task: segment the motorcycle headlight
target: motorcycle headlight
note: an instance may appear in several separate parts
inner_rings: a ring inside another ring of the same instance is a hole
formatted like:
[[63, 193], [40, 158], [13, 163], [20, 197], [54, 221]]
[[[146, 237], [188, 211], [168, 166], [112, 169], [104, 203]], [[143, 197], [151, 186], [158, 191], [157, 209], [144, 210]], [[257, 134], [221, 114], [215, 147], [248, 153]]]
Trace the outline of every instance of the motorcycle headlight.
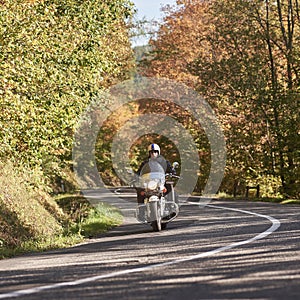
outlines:
[[150, 181], [149, 181], [148, 185], [148, 189], [153, 190], [157, 188], [158, 183], [156, 181], [152, 180]]

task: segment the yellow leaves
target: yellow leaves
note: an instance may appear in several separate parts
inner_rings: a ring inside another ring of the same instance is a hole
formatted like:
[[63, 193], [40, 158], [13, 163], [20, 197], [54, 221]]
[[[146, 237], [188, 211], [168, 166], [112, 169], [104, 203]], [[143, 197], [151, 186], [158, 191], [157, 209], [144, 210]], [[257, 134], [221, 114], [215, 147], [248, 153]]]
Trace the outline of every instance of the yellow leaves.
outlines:
[[25, 1], [6, 0], [4, 6], [0, 6], [1, 14], [0, 24], [2, 40], [0, 59], [0, 129], [0, 141], [1, 145], [0, 157], [12, 157], [21, 164], [25, 163], [31, 165], [43, 165], [46, 176], [51, 176], [58, 173], [61, 166], [67, 163], [72, 147], [74, 129], [76, 125], [77, 117], [91, 99], [97, 95], [101, 89], [127, 77], [132, 65], [132, 52], [124, 19], [127, 15], [127, 1], [123, 0], [104, 1], [100, 0], [90, 1], [57, 0], [49, 1]]

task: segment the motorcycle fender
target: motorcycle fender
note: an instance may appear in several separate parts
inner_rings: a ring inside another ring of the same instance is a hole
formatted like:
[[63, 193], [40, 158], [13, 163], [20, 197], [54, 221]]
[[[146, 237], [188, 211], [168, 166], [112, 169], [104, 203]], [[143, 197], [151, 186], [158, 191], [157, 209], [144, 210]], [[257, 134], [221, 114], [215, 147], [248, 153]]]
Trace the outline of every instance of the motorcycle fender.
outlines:
[[159, 197], [155, 196], [151, 196], [149, 199], [149, 202], [155, 202], [159, 201]]

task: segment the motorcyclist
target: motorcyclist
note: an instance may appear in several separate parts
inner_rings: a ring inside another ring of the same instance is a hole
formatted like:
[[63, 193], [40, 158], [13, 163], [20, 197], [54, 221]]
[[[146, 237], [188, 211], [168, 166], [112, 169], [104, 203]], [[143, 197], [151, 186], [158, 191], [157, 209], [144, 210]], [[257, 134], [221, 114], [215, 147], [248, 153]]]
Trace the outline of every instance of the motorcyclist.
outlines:
[[150, 144], [148, 148], [148, 152], [149, 154], [148, 158], [144, 161], [143, 161], [138, 170], [137, 173], [139, 176], [144, 165], [148, 163], [150, 159], [155, 159], [163, 168], [165, 172], [166, 173], [170, 173], [175, 174], [176, 172], [174, 168], [172, 167], [171, 163], [164, 158], [161, 154], [160, 148], [159, 145], [155, 144]]
[[[170, 162], [165, 159], [161, 154], [160, 148], [158, 144], [153, 143], [149, 145], [148, 150], [149, 155], [147, 159], [143, 161], [139, 168], [137, 172], [137, 175], [141, 176], [140, 175], [142, 168], [152, 159], [157, 161], [163, 168], [165, 173], [177, 174], [175, 170], [172, 166]], [[143, 188], [137, 188], [137, 199], [138, 205], [140, 204], [144, 204], [145, 195], [142, 192]], [[165, 194], [166, 196], [171, 190], [171, 186], [167, 184], [165, 184], [166, 190], [167, 190]], [[143, 211], [139, 208], [139, 214], [143, 215]]]

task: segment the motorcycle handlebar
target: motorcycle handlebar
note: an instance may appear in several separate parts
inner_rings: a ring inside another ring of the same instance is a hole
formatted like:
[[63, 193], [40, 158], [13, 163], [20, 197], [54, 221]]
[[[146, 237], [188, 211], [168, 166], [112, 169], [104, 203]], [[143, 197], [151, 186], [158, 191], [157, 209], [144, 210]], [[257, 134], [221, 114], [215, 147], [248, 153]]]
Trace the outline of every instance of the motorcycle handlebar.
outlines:
[[165, 176], [168, 177], [180, 179], [180, 176], [175, 175], [171, 173], [166, 173]]

